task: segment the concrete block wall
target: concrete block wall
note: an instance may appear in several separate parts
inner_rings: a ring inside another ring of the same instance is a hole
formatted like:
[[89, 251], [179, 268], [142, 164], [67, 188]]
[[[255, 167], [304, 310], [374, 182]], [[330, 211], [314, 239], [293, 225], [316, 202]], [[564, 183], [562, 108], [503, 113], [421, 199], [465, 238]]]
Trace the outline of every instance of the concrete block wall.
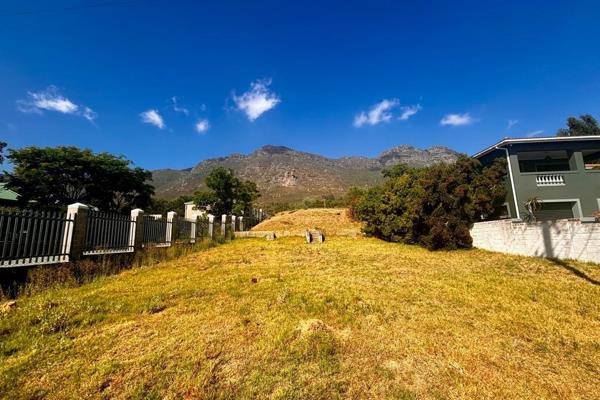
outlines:
[[584, 223], [574, 220], [563, 220], [531, 223], [515, 222], [506, 220], [475, 223], [470, 231], [473, 239], [473, 247], [512, 254], [562, 259], [573, 259], [591, 262], [600, 263], [600, 223]]

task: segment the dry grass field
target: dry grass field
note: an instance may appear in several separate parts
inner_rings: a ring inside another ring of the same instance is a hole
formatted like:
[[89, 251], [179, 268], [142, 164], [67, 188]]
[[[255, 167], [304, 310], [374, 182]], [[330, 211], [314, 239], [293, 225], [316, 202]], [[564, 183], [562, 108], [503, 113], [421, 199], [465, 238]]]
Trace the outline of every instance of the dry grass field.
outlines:
[[0, 396], [7, 399], [49, 398], [196, 399], [360, 399], [484, 399], [592, 399], [600, 397], [600, 267], [591, 264], [563, 263], [478, 251], [430, 252], [417, 247], [386, 243], [372, 238], [330, 238], [323, 244], [305, 244], [301, 238], [285, 238], [270, 242], [260, 239], [244, 239], [153, 266], [134, 269], [75, 288], [54, 289], [18, 299], [16, 307], [0, 312]]
[[341, 208], [318, 208], [316, 209], [303, 209], [281, 212], [253, 227], [252, 231], [271, 231], [288, 232], [294, 234], [301, 234], [308, 229], [318, 229], [324, 232], [325, 235], [359, 235], [361, 224], [350, 219], [347, 209]]

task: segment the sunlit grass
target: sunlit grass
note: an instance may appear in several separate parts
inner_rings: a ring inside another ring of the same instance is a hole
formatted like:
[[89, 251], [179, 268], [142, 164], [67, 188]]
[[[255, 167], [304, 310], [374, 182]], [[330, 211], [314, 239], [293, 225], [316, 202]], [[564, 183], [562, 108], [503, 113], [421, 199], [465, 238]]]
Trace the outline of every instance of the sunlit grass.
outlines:
[[590, 264], [570, 263], [583, 275], [576, 275], [556, 262], [477, 251], [437, 252], [375, 240], [330, 237], [324, 244], [305, 244], [301, 238], [289, 238], [268, 242], [263, 239], [244, 239], [149, 267], [133, 269], [74, 288], [54, 289], [19, 299], [16, 306], [0, 316], [0, 395], [5, 398], [276, 398], [286, 399], [377, 398], [588, 398], [597, 398], [600, 385], [600, 287], [592, 282], [600, 280], [600, 267]]
[[343, 208], [316, 208], [312, 209], [303, 209], [281, 212], [253, 227], [252, 231], [270, 231], [289, 232], [293, 234], [302, 234], [307, 230], [317, 229], [323, 231], [325, 235], [342, 235], [355, 236], [360, 234], [361, 224], [351, 219], [347, 209]]

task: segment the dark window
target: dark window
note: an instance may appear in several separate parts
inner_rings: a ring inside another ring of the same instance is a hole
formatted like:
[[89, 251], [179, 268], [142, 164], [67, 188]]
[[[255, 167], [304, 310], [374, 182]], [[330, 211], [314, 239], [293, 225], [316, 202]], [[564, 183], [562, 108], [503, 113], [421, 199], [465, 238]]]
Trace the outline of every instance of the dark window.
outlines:
[[535, 212], [536, 219], [540, 221], [556, 220], [561, 219], [570, 219], [575, 218], [573, 210], [576, 205], [576, 202], [542, 202], [540, 209]]
[[571, 153], [564, 150], [559, 150], [557, 151], [542, 151], [522, 152], [518, 153], [519, 167], [521, 172], [542, 172], [565, 171], [571, 170]]
[[600, 169], [600, 149], [595, 149], [591, 150], [586, 150], [582, 151], [585, 166], [585, 170]]

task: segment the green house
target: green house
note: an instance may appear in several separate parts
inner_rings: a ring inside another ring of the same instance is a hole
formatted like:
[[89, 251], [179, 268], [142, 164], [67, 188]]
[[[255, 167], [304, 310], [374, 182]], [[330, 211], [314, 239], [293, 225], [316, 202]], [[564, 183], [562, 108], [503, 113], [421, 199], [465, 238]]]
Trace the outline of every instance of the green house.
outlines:
[[533, 198], [538, 198], [541, 207], [535, 213], [536, 219], [541, 220], [570, 219], [579, 219], [587, 222], [595, 220], [595, 215], [600, 209], [600, 136], [572, 136], [570, 137], [524, 138], [518, 139], [506, 138], [474, 155], [484, 165], [488, 165], [498, 158], [506, 159], [508, 164], [508, 172], [506, 180], [507, 194], [506, 202], [496, 217], [522, 220], [527, 211], [524, 203]]
[[6, 183], [0, 183], [0, 207], [5, 206], [15, 206], [18, 198], [18, 194], [15, 192], [11, 190], [6, 188]]

